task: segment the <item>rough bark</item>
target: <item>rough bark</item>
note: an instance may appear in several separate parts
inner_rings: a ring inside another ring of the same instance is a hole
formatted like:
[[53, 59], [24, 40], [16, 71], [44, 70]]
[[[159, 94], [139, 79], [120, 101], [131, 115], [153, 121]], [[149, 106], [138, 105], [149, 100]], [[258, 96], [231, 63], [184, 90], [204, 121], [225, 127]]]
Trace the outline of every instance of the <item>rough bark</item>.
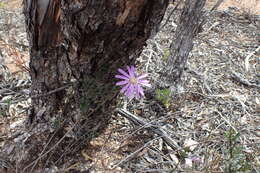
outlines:
[[170, 48], [170, 55], [167, 62], [167, 66], [165, 68], [165, 72], [163, 75], [164, 78], [167, 86], [173, 86], [180, 81], [181, 76], [185, 67], [189, 54], [193, 47], [193, 42], [194, 38], [197, 34], [201, 28], [201, 18], [203, 13], [202, 10], [205, 4], [205, 0], [186, 0], [179, 20], [179, 23], [176, 30], [173, 41], [172, 42]]
[[[48, 163], [62, 161], [60, 153], [68, 154], [78, 150], [84, 142], [106, 126], [110, 117], [118, 91], [114, 84], [114, 75], [117, 68], [134, 63], [135, 59], [139, 56], [146, 41], [153, 32], [162, 19], [168, 4], [168, 0], [80, 0], [76, 1], [62, 0], [24, 0], [24, 11], [30, 48], [30, 73], [32, 81], [31, 93], [32, 97], [32, 107], [27, 125], [28, 129], [23, 129], [18, 141], [9, 140], [8, 145], [16, 146], [3, 152], [11, 156], [10, 162], [21, 170], [20, 172], [34, 172], [35, 168], [45, 167]], [[74, 138], [70, 138], [71, 133]]]

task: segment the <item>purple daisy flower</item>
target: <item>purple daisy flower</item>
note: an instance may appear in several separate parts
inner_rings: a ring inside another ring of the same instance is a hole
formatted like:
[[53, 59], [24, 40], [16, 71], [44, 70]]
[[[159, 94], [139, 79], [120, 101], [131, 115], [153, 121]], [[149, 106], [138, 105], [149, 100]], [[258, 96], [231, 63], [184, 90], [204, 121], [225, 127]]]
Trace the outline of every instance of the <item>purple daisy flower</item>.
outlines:
[[124, 95], [131, 99], [135, 97], [135, 98], [139, 99], [140, 97], [144, 96], [144, 94], [142, 86], [150, 87], [149, 81], [145, 79], [147, 76], [147, 74], [144, 74], [137, 76], [135, 70], [134, 66], [127, 66], [127, 69], [128, 73], [125, 71], [119, 68], [118, 71], [121, 74], [114, 77], [123, 80], [116, 83], [117, 86], [123, 86], [121, 90], [119, 91], [122, 93], [124, 93]]

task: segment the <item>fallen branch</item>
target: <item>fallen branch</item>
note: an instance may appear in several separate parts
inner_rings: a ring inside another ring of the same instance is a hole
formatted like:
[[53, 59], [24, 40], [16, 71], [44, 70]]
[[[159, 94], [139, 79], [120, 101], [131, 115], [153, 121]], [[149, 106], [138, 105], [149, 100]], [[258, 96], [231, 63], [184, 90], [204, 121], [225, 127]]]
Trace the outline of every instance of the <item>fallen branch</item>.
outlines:
[[260, 88], [260, 85], [254, 84], [250, 82], [246, 79], [241, 77], [240, 74], [237, 73], [232, 71], [231, 74], [231, 78], [236, 81], [244, 85], [251, 87], [255, 87]]
[[154, 139], [148, 142], [140, 148], [135, 151], [120, 161], [116, 164], [112, 166], [112, 169], [114, 169], [124, 163], [130, 160], [141, 151], [147, 147], [156, 139], [159, 139], [157, 138]]
[[126, 110], [120, 109], [119, 109], [117, 110], [119, 114], [131, 121], [136, 125], [139, 126], [146, 126], [146, 130], [147, 129], [155, 133], [160, 136], [162, 136], [162, 138], [167, 144], [168, 145], [173, 149], [180, 151], [184, 150], [169, 136], [165, 130], [158, 126], [154, 126], [152, 125], [147, 127], [147, 124], [149, 124], [146, 120], [140, 117], [138, 117], [131, 113]]

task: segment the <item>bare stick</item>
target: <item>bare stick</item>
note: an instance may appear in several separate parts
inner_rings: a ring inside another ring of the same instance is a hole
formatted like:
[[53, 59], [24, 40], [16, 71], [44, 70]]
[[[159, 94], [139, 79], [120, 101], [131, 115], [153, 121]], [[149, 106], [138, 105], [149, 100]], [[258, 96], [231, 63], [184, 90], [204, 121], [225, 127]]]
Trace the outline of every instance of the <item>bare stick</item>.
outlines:
[[135, 151], [120, 161], [115, 165], [113, 165], [112, 169], [114, 169], [123, 163], [130, 160], [131, 159], [138, 153], [149, 145], [155, 140], [159, 139], [161, 137], [158, 137], [150, 141], [145, 144], [140, 148]]
[[[162, 136], [163, 140], [173, 149], [178, 150], [182, 150], [182, 148], [169, 136], [165, 130], [160, 127], [156, 126], [149, 126], [151, 127], [147, 127], [147, 129], [152, 131], [160, 136]], [[138, 117], [131, 113], [127, 111], [122, 109], [117, 109], [118, 113], [131, 121], [136, 125], [141, 126], [143, 126], [149, 124], [146, 120], [140, 117]]]
[[251, 87], [255, 87], [260, 88], [260, 85], [254, 84], [250, 82], [246, 79], [241, 77], [241, 75], [240, 74], [233, 71], [231, 73], [231, 78], [236, 81], [244, 85]]

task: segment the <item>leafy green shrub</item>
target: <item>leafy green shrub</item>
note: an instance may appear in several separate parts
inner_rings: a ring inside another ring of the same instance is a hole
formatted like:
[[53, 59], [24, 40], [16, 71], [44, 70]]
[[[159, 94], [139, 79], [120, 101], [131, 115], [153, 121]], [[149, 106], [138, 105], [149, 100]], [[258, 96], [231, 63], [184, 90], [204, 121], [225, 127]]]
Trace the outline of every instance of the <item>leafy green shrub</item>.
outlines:
[[156, 89], [155, 92], [155, 98], [160, 102], [167, 108], [169, 107], [170, 97], [170, 90], [168, 89]]
[[169, 49], [164, 49], [163, 51], [163, 55], [162, 60], [166, 62], [167, 61], [169, 56], [170, 56], [170, 52]]
[[224, 134], [228, 142], [228, 144], [225, 155], [228, 156], [225, 160], [225, 172], [230, 173], [249, 173], [252, 171], [252, 167], [250, 166], [250, 162], [247, 157], [245, 153], [243, 151], [244, 147], [238, 142], [240, 135], [240, 133], [236, 133], [233, 129], [231, 129]]

